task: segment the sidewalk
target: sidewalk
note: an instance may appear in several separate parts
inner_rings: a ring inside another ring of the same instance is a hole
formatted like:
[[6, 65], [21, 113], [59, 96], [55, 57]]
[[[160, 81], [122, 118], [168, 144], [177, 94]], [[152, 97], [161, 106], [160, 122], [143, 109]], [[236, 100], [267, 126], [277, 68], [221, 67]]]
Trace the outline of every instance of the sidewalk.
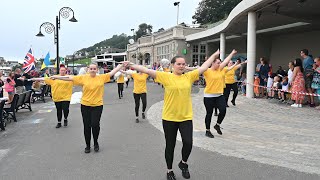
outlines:
[[[217, 117], [213, 117], [211, 129], [215, 136], [214, 140], [205, 137], [205, 128], [204, 121], [206, 112], [203, 103], [203, 89], [198, 93], [193, 95], [193, 104], [194, 118], [193, 122], [194, 126], [194, 145], [207, 150], [217, 152], [227, 156], [232, 156], [262, 163], [284, 167], [303, 172], [320, 174], [320, 139], [319, 110], [308, 108], [294, 108], [287, 105], [271, 102], [265, 99], [249, 99], [239, 95], [236, 101], [237, 106], [230, 106], [227, 110], [227, 114], [221, 126], [223, 135], [219, 136], [213, 128]], [[162, 131], [161, 114], [163, 102], [162, 101], [153, 105], [149, 110], [147, 114], [150, 123], [158, 129]]]

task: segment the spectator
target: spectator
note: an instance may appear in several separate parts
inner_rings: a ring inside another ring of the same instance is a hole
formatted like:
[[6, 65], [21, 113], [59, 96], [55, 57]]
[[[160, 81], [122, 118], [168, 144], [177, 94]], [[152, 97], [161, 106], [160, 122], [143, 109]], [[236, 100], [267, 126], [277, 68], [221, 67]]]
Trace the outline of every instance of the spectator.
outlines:
[[260, 97], [260, 93], [258, 92], [260, 92], [259, 87], [260, 83], [260, 79], [258, 74], [255, 74], [254, 81], [254, 90], [255, 96], [256, 98]]
[[10, 72], [7, 79], [6, 80], [6, 84], [5, 82], [4, 88], [8, 94], [8, 102], [7, 102], [8, 104], [12, 102], [15, 92], [15, 86], [16, 84], [14, 80], [15, 76], [15, 73], [14, 72]]
[[246, 96], [246, 85], [247, 81], [246, 77], [246, 73], [242, 73], [242, 76], [240, 80], [241, 82], [241, 90], [244, 96]]
[[[277, 98], [275, 96], [279, 94], [277, 93], [279, 89], [281, 89], [280, 77], [279, 76], [275, 76], [274, 79], [274, 81], [272, 87], [272, 95], [271, 93], [272, 98]], [[280, 98], [278, 97], [277, 97], [278, 99]]]
[[[241, 64], [240, 68], [237, 68], [235, 72], [236, 81], [239, 81], [241, 78], [241, 74], [240, 74], [242, 66]], [[236, 62], [236, 64], [240, 64], [241, 63], [241, 59], [239, 57]]]
[[287, 74], [282, 68], [282, 66], [279, 66], [278, 70], [276, 72], [277, 75], [281, 75], [283, 77], [287, 76]]
[[287, 98], [286, 97], [287, 93], [288, 94], [289, 87], [288, 78], [287, 76], [283, 78], [282, 85], [282, 90], [279, 96], [280, 97], [281, 97], [280, 101], [283, 102], [285, 102]]
[[[261, 65], [259, 70], [260, 86], [265, 86], [266, 86], [268, 75], [268, 74], [270, 71], [270, 66], [267, 62], [265, 58], [260, 58]], [[264, 96], [264, 88], [262, 87], [260, 89], [260, 94], [261, 94], [263, 98]]]
[[267, 100], [270, 96], [271, 99], [272, 95], [272, 88], [274, 80], [275, 75], [271, 73], [268, 73], [267, 87], [267, 91], [268, 95], [267, 93]]
[[[317, 58], [313, 61], [315, 62], [314, 66], [314, 70], [313, 79], [311, 87], [315, 90], [316, 94], [320, 95], [320, 57]], [[320, 100], [320, 96], [318, 96], [319, 101]], [[320, 108], [320, 106], [318, 106], [317, 109]]]
[[23, 74], [24, 80], [24, 82], [25, 90], [28, 91], [32, 89], [32, 86], [33, 82], [31, 81], [27, 81], [30, 80], [32, 78], [33, 78], [31, 74], [31, 71], [30, 71], [27, 73]]
[[15, 73], [15, 77], [14, 77], [16, 92], [18, 94], [20, 94], [24, 92], [24, 79], [21, 75], [21, 70], [20, 68], [16, 68]]
[[3, 73], [4, 72], [0, 71], [0, 98], [4, 97], [3, 96], [3, 90], [4, 82], [2, 78], [3, 78]]
[[293, 74], [292, 82], [292, 100], [295, 100], [295, 103], [290, 106], [295, 107], [301, 108], [302, 107], [302, 103], [304, 99], [304, 95], [299, 93], [305, 93], [305, 82], [303, 74], [302, 60], [298, 58], [295, 61], [294, 66], [295, 66]]
[[[247, 74], [247, 63], [243, 64], [242, 63], [240, 70], [240, 76], [242, 77], [243, 74]], [[247, 61], [247, 58], [244, 60]]]
[[288, 65], [289, 68], [288, 73], [288, 79], [289, 85], [292, 81], [294, 67], [294, 62], [292, 61], [290, 61]]
[[[308, 93], [313, 93], [313, 91], [311, 87], [313, 76], [313, 66], [314, 62], [312, 58], [309, 55], [309, 53], [307, 49], [302, 49], [304, 50], [301, 50], [300, 54], [303, 59], [304, 78], [305, 80], [305, 87]], [[315, 107], [314, 101], [314, 97], [311, 95], [309, 96], [310, 102], [310, 107]]]
[[43, 73], [42, 77], [50, 77], [49, 70], [50, 69], [46, 69], [44, 75]]

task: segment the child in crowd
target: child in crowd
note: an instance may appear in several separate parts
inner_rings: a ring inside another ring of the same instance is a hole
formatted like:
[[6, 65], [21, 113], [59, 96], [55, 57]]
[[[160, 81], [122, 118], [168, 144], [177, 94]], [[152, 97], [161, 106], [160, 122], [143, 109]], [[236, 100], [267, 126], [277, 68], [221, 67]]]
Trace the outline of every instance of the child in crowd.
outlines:
[[241, 86], [241, 90], [244, 96], [246, 96], [246, 85], [247, 81], [246, 77], [246, 73], [242, 73], [242, 75], [240, 76], [242, 76], [240, 80], [241, 81], [241, 85], [239, 86]]
[[269, 72], [268, 74], [267, 87], [267, 91], [268, 95], [267, 93], [267, 99], [272, 97], [272, 89], [271, 91], [274, 79], [274, 75], [275, 76], [273, 73]]
[[[283, 79], [282, 83], [282, 87], [281, 96], [280, 102], [285, 102], [286, 98], [286, 96], [288, 93], [289, 87], [288, 78], [286, 75]], [[278, 93], [280, 94], [280, 92]], [[280, 95], [278, 96], [280, 97]]]
[[260, 94], [259, 91], [260, 93], [259, 89], [260, 81], [259, 76], [260, 75], [256, 74], [254, 76], [254, 91], [256, 98], [260, 97]]
[[[314, 62], [315, 62], [314, 66], [313, 70], [314, 68], [313, 80], [311, 86], [312, 89], [314, 89], [316, 94], [320, 95], [320, 57], [316, 58], [315, 58]], [[319, 107], [315, 107], [318, 109], [320, 109], [320, 106], [317, 106]], [[320, 96], [318, 96], [318, 97], [320, 101]]]
[[279, 89], [281, 89], [280, 77], [279, 76], [275, 76], [274, 79], [274, 81], [272, 87], [272, 96], [271, 94], [272, 98], [277, 98], [275, 96], [276, 94], [279, 95], [275, 92]]

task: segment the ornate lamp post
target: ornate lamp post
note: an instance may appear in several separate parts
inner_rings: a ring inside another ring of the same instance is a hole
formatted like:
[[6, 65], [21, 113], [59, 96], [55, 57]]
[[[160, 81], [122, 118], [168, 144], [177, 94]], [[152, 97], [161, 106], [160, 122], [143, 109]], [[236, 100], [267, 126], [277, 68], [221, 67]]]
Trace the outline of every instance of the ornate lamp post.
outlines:
[[56, 45], [56, 51], [57, 69], [57, 73], [59, 73], [60, 64], [59, 49], [59, 36], [60, 22], [60, 18], [62, 17], [66, 19], [67, 18], [70, 16], [70, 12], [72, 12], [72, 18], [68, 20], [71, 22], [78, 22], [76, 18], [75, 20], [74, 13], [74, 11], [69, 7], [64, 7], [59, 10], [59, 14], [60, 15], [56, 16], [56, 26], [55, 26], [51, 23], [47, 22], [43, 23], [40, 27], [40, 31], [39, 32], [36, 36], [41, 37], [45, 36], [41, 33], [41, 28], [44, 27], [46, 32], [49, 34], [51, 34], [54, 30], [54, 42]]

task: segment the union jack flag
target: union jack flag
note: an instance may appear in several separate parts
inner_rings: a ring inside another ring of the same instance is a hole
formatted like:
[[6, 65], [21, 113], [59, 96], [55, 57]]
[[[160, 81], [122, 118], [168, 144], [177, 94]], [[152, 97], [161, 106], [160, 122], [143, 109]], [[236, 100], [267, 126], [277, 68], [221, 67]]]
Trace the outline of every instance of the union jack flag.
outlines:
[[30, 71], [35, 69], [35, 60], [32, 49], [30, 48], [27, 54], [26, 55], [24, 60], [22, 70], [23, 68], [24, 73], [28, 73]]

